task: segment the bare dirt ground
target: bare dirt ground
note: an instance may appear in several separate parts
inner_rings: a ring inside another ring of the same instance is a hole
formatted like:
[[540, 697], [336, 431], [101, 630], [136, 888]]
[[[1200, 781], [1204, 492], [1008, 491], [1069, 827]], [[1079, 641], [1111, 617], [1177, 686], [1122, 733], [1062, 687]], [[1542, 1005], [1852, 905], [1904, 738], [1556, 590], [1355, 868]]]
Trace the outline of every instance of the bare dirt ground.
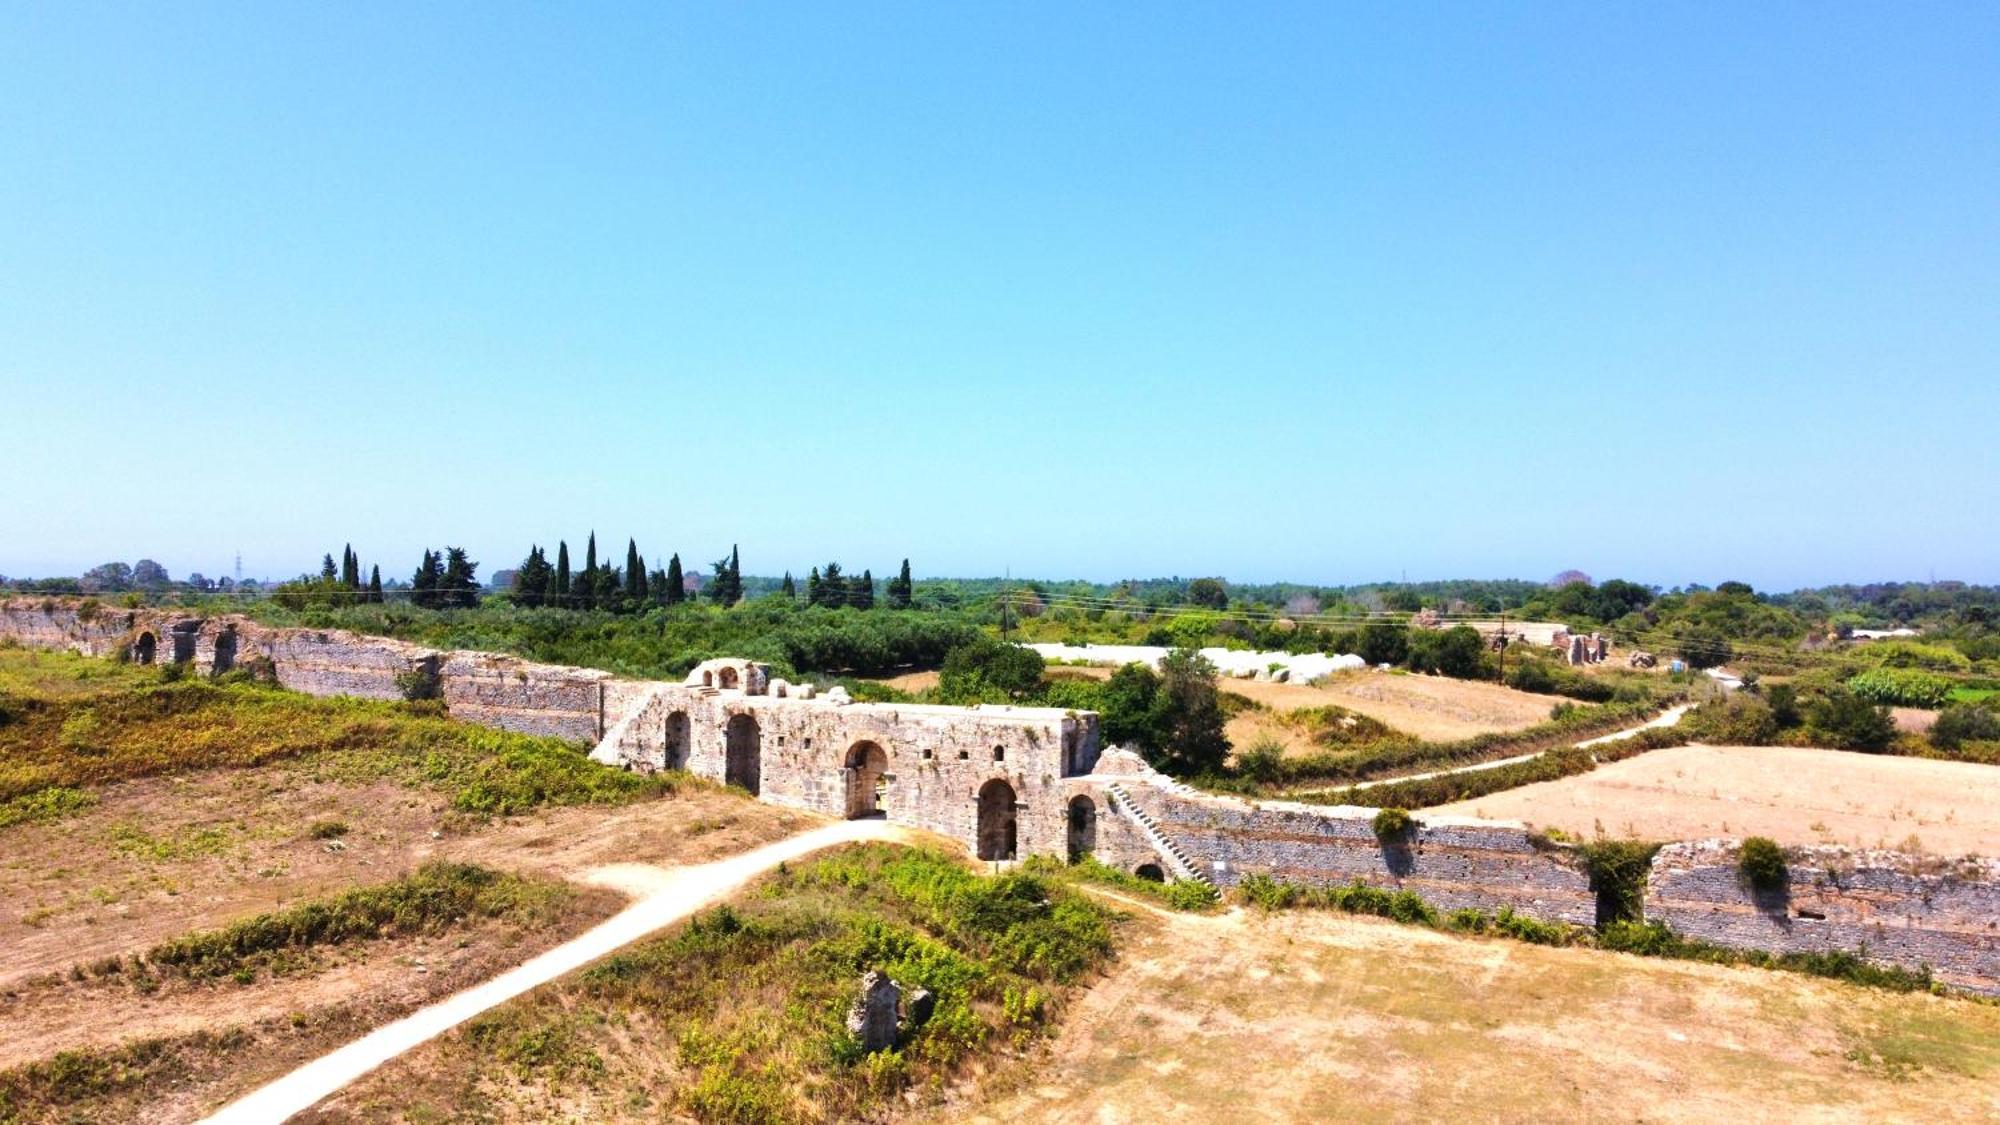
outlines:
[[1433, 1121], [1994, 1120], [2000, 1104], [2000, 1008], [1961, 1000], [1873, 991], [1794, 975], [1457, 937], [1371, 920], [1313, 913], [1268, 916], [1234, 912], [1219, 916], [1152, 916], [1134, 931], [1118, 965], [1079, 1002], [1044, 1058], [1012, 1068], [978, 1101], [935, 1116], [936, 1121], [1122, 1123], [1170, 1122]]
[[1434, 813], [1518, 820], [1589, 837], [1600, 829], [1614, 835], [1669, 840], [1721, 836], [1763, 835], [1788, 844], [1828, 843], [1906, 849], [1946, 855], [1993, 854], [2000, 849], [2000, 769], [1989, 765], [1800, 748], [1688, 746], [1658, 750], [1566, 779], [1534, 784], [1436, 808]]
[[[58, 823], [18, 825], [0, 834], [0, 1022], [0, 1070], [71, 1050], [217, 1031], [237, 1038], [228, 1048], [179, 1048], [184, 1074], [170, 1083], [149, 1082], [125, 1101], [99, 1106], [118, 1120], [184, 1121], [377, 1025], [494, 976], [607, 917], [640, 887], [584, 887], [556, 923], [531, 929], [493, 920], [313, 950], [302, 968], [248, 980], [136, 982], [130, 975], [68, 980], [69, 968], [352, 887], [390, 881], [429, 859], [449, 859], [570, 881], [604, 864], [697, 864], [752, 849], [818, 821], [705, 786], [630, 806], [556, 809], [482, 822], [451, 812], [437, 794], [387, 783], [346, 785], [316, 780], [285, 764], [145, 780], [106, 787], [99, 806]], [[351, 827], [338, 841], [312, 839], [310, 825], [335, 818]]]
[[[795, 814], [706, 787], [627, 807], [554, 809], [483, 823], [450, 811], [441, 795], [388, 782], [360, 785], [315, 781], [287, 764], [252, 770], [225, 770], [150, 779], [106, 787], [96, 808], [53, 824], [18, 824], [0, 835], [0, 987], [96, 958], [140, 951], [162, 940], [361, 884], [388, 881], [433, 858], [475, 862], [506, 871], [564, 877], [602, 864], [634, 860], [665, 863], [700, 862], [779, 838], [806, 821]], [[351, 830], [336, 841], [312, 839], [312, 824], [337, 819]]]
[[[1219, 681], [1220, 688], [1279, 712], [1333, 704], [1363, 714], [1397, 730], [1428, 740], [1456, 740], [1486, 733], [1519, 730], [1547, 720], [1556, 699], [1489, 683], [1429, 676], [1360, 671], [1334, 675], [1318, 686], [1225, 678]], [[883, 681], [904, 691], [920, 691], [936, 685], [937, 672], [914, 672]], [[1239, 746], [1267, 733], [1286, 741], [1273, 724], [1249, 724], [1229, 732]], [[1060, 666], [1049, 669], [1051, 675], [1107, 680], [1113, 670], [1107, 668]]]

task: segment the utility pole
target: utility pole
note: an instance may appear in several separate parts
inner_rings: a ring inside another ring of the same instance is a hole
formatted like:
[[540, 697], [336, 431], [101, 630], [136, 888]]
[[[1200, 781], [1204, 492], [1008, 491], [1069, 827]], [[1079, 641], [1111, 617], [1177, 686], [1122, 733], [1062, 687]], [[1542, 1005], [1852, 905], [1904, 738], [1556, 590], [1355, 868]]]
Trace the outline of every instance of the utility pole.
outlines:
[[1505, 653], [1508, 646], [1508, 639], [1505, 624], [1505, 613], [1504, 605], [1500, 612], [1500, 625], [1498, 638], [1499, 650], [1499, 658], [1498, 662], [1499, 672], [1497, 682], [1504, 686], [1505, 682]]
[[1009, 614], [1011, 598], [1011, 564], [1005, 568], [1001, 596], [1001, 628], [1003, 641], [1007, 639], [1010, 627]]

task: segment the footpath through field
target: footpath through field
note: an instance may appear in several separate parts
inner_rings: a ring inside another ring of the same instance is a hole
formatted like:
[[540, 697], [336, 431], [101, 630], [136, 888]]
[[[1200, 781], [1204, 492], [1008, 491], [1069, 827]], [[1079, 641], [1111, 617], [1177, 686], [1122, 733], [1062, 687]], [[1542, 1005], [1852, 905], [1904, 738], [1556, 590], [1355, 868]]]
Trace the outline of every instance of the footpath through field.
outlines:
[[[1550, 752], [1546, 750], [1449, 769], [1355, 783], [1306, 793], [1300, 796], [1315, 796], [1329, 793], [1363, 791], [1381, 786], [1484, 771], [1534, 760]], [[1645, 730], [1675, 726], [1690, 707], [1683, 704], [1672, 707], [1646, 723], [1576, 743], [1574, 748], [1586, 748], [1632, 738]]]
[[716, 862], [674, 870], [629, 864], [592, 872], [588, 880], [643, 894], [632, 905], [590, 930], [485, 983], [456, 994], [387, 1025], [256, 1090], [205, 1119], [211, 1125], [269, 1125], [300, 1113], [357, 1079], [411, 1049], [508, 1000], [591, 963], [723, 899], [763, 872], [821, 849], [852, 842], [909, 838], [911, 832], [878, 819], [838, 822]]

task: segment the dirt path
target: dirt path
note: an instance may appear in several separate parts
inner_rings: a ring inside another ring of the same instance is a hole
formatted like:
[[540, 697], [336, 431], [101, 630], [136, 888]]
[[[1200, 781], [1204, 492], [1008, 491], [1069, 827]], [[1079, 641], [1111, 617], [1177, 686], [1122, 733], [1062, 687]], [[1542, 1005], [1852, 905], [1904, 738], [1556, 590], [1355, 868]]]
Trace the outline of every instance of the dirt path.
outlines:
[[[1362, 782], [1318, 791], [1311, 795], [1372, 789], [1379, 786], [1489, 770], [1533, 760], [1549, 752], [1541, 751], [1533, 753], [1449, 769]], [[1678, 705], [1643, 724], [1576, 743], [1575, 748], [1585, 748], [1633, 738], [1644, 730], [1675, 726], [1688, 709], [1688, 705]]]
[[267, 1125], [297, 1114], [389, 1060], [528, 990], [575, 970], [686, 917], [740, 888], [746, 881], [779, 864], [840, 843], [903, 838], [908, 831], [878, 820], [844, 821], [786, 839], [728, 859], [670, 871], [623, 863], [591, 874], [588, 880], [626, 890], [644, 890], [644, 897], [600, 925], [495, 978], [378, 1029], [227, 1106], [205, 1120], [218, 1125]]

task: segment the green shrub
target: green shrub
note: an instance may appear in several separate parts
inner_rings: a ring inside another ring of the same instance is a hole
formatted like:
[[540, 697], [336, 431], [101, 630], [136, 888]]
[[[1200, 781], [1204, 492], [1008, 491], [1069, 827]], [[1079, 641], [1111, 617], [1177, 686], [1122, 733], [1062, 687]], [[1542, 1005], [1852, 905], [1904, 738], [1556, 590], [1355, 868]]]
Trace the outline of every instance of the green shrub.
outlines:
[[1788, 878], [1788, 867], [1783, 851], [1775, 841], [1764, 837], [1748, 837], [1740, 845], [1737, 865], [1739, 877], [1746, 885], [1759, 892], [1772, 893], [1784, 889]]
[[1688, 737], [1699, 741], [1724, 745], [1767, 745], [1775, 739], [1779, 728], [1772, 706], [1762, 698], [1744, 693], [1736, 693], [1702, 704], [1684, 717], [1682, 724]]
[[1929, 733], [1929, 740], [1936, 749], [1951, 751], [1959, 749], [1964, 743], [2000, 740], [2000, 714], [1985, 704], [1955, 704], [1941, 710]]
[[1642, 918], [1644, 891], [1652, 860], [1662, 845], [1646, 841], [1601, 839], [1576, 846], [1577, 853], [1584, 861], [1592, 889], [1598, 897], [1598, 919], [1600, 924], [1621, 921], [1636, 921]]
[[1407, 810], [1394, 807], [1386, 807], [1378, 810], [1372, 822], [1373, 833], [1384, 844], [1399, 844], [1407, 841], [1419, 825]]
[[1808, 724], [1813, 734], [1835, 748], [1879, 751], [1888, 747], [1895, 737], [1896, 729], [1887, 708], [1872, 704], [1841, 687], [1827, 692], [1808, 712]]
[[1912, 669], [1884, 667], [1864, 672], [1847, 680], [1845, 685], [1855, 696], [1874, 704], [1928, 708], [1942, 707], [1949, 699], [1953, 686], [1952, 681], [1928, 672]]
[[330, 840], [345, 836], [350, 830], [349, 826], [344, 822], [336, 820], [322, 820], [311, 825], [307, 833], [311, 838], [321, 840]]

